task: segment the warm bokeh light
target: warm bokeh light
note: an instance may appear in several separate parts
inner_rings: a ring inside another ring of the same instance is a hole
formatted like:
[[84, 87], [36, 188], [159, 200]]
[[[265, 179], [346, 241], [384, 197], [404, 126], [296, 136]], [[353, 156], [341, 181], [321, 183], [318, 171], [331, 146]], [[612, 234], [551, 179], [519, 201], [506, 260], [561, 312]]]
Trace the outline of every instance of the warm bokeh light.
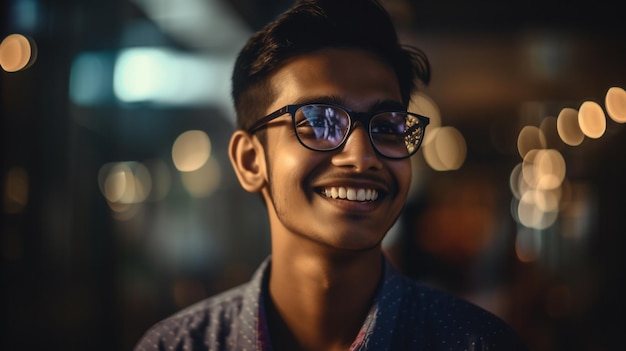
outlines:
[[[544, 116], [539, 127], [525, 126], [521, 129], [517, 137], [517, 149], [523, 161], [515, 166], [510, 173], [509, 186], [513, 196], [511, 204], [511, 214], [515, 221], [523, 226], [525, 230], [544, 232], [566, 213], [571, 217], [565, 221], [565, 225], [574, 218], [584, 218], [585, 214], [571, 214], [578, 207], [572, 206], [569, 182], [566, 177], [566, 163], [565, 158], [558, 149], [562, 142], [571, 146], [579, 146], [586, 137], [597, 139], [603, 136], [607, 131], [607, 117], [601, 105], [593, 100], [582, 101], [579, 110], [567, 107], [561, 109], [558, 117]], [[618, 87], [611, 87], [607, 92], [605, 101], [607, 114], [618, 123], [626, 123], [626, 91]], [[532, 261], [538, 252], [534, 252], [537, 241], [526, 234], [518, 237], [517, 248], [518, 258], [523, 261]]]
[[6, 213], [21, 213], [24, 209], [28, 202], [29, 190], [29, 179], [27, 171], [20, 167], [13, 167], [7, 171], [5, 178], [3, 206]]
[[510, 175], [509, 184], [513, 197], [511, 212], [514, 219], [525, 227], [540, 230], [546, 229], [556, 222], [561, 206], [562, 185], [565, 181], [566, 167], [565, 161], [561, 153], [554, 149], [532, 149], [527, 152], [522, 163], [516, 165]]
[[571, 108], [563, 108], [559, 114], [557, 118], [557, 131], [562, 141], [571, 146], [577, 146], [581, 144], [584, 139], [584, 134], [580, 128], [578, 120], [578, 110]]
[[211, 153], [211, 143], [207, 134], [200, 130], [189, 130], [179, 135], [172, 146], [172, 159], [177, 169], [182, 172], [191, 172], [200, 169], [207, 161], [210, 157]]
[[553, 189], [559, 186], [563, 180], [565, 175], [565, 163], [563, 158], [558, 151], [549, 149], [551, 150], [534, 150], [524, 159], [523, 166], [523, 173], [527, 182], [537, 189]]
[[[419, 114], [424, 116], [429, 117], [430, 121], [426, 131], [426, 135], [428, 135], [429, 131], [436, 128], [440, 127], [442, 123], [441, 120], [441, 114], [439, 108], [433, 99], [422, 91], [418, 91], [412, 95], [410, 103], [408, 109], [408, 111]], [[427, 142], [425, 139], [423, 143]]]
[[[131, 204], [143, 202], [150, 194], [152, 187], [152, 182], [150, 173], [146, 167], [142, 164], [137, 162], [120, 162], [116, 163], [109, 163], [102, 166], [99, 172], [98, 180], [101, 192], [110, 204]], [[118, 207], [110, 207], [114, 210]]]
[[446, 127], [434, 128], [428, 131], [426, 138], [431, 140], [422, 146], [424, 158], [428, 165], [433, 169], [439, 171], [449, 171], [459, 169], [463, 164], [466, 158], [467, 148], [464, 137], [456, 128], [448, 126]]
[[18, 34], [10, 34], [0, 44], [0, 65], [6, 72], [16, 72], [30, 67], [35, 61], [37, 52], [35, 43], [24, 35]]
[[540, 211], [545, 212], [558, 212], [560, 205], [559, 207], [561, 192], [560, 186], [559, 188], [544, 190], [538, 190], [533, 192], [534, 200], [535, 204]]
[[104, 195], [110, 202], [131, 203], [134, 197], [134, 179], [132, 175], [132, 170], [124, 164], [121, 164], [114, 166], [107, 176], [104, 185]]
[[521, 224], [529, 228], [533, 228], [539, 230], [547, 228], [554, 224], [558, 216], [558, 211], [542, 211], [537, 205], [537, 191], [527, 191], [520, 200], [518, 206], [518, 217]]
[[535, 168], [535, 162], [536, 156], [541, 151], [537, 149], [533, 149], [526, 153], [522, 163], [522, 174], [524, 181], [530, 185], [531, 187], [536, 188], [538, 181], [537, 177], [538, 175]]
[[606, 117], [602, 108], [597, 102], [591, 101], [585, 101], [580, 105], [578, 116], [578, 120], [581, 130], [587, 137], [595, 139], [599, 138], [606, 132]]
[[561, 184], [565, 178], [566, 170], [566, 166], [564, 158], [557, 150], [551, 149], [544, 150], [540, 150], [534, 155], [533, 166], [534, 177], [536, 181], [535, 188], [543, 190], [548, 190], [557, 188], [561, 186]]
[[616, 122], [621, 123], [626, 123], [626, 92], [623, 88], [617, 87], [612, 87], [608, 89], [605, 98], [605, 106], [608, 114], [610, 118]]
[[515, 199], [519, 200], [523, 194], [525, 190], [525, 184], [526, 184], [522, 175], [522, 170], [523, 166], [522, 163], [518, 163], [513, 169], [510, 175], [509, 179], [509, 183], [510, 189]]
[[221, 168], [215, 158], [210, 158], [203, 166], [193, 171], [181, 173], [182, 181], [185, 188], [191, 196], [198, 198], [210, 196], [219, 186], [221, 182]]
[[523, 159], [529, 151], [533, 149], [541, 149], [546, 147], [546, 141], [542, 131], [538, 127], [532, 126], [524, 126], [518, 135], [517, 144], [518, 152]]

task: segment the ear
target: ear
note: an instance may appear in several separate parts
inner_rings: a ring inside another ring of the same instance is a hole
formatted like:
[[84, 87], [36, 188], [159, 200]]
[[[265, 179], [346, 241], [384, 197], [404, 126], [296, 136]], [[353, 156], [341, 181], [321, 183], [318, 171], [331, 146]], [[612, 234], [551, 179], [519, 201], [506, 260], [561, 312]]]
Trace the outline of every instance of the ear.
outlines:
[[242, 187], [249, 192], [259, 192], [265, 184], [266, 177], [265, 166], [265, 156], [263, 150], [263, 146], [250, 134], [242, 130], [236, 130], [231, 137], [229, 147], [229, 156], [235, 172]]

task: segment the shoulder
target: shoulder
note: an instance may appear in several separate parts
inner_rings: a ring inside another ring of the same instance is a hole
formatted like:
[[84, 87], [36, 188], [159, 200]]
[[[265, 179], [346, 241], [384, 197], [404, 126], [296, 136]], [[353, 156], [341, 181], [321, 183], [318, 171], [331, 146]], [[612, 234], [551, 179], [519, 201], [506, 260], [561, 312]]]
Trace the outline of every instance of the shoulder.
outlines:
[[135, 351], [170, 349], [191, 349], [195, 350], [222, 349], [219, 345], [227, 342], [233, 330], [237, 328], [237, 320], [244, 306], [244, 300], [246, 285], [242, 285], [196, 303], [168, 317], [152, 326], [142, 337], [134, 348]]
[[153, 326], [144, 334], [135, 347], [133, 351], [166, 350], [228, 350], [236, 348], [243, 349], [254, 349], [257, 338], [257, 323], [259, 316], [260, 303], [267, 288], [268, 270], [270, 259], [269, 256], [257, 269], [250, 281], [190, 306], [159, 322]]
[[432, 287], [420, 284], [406, 277], [402, 277], [403, 307], [399, 310], [407, 312], [406, 319], [414, 322], [408, 324], [422, 331], [426, 344], [434, 348], [453, 345], [463, 345], [473, 349], [496, 350], [527, 350], [523, 342], [517, 333], [503, 320], [493, 313], [479, 306], [445, 291]]

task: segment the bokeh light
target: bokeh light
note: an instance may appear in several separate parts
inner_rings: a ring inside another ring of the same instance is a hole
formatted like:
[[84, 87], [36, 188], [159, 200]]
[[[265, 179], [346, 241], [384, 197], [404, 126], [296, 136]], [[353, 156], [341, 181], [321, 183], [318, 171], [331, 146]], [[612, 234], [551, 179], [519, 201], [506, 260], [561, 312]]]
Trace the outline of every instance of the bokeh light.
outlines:
[[560, 205], [559, 207], [561, 192], [561, 187], [553, 189], [549, 189], [541, 191], [540, 190], [534, 191], [534, 202], [538, 209], [544, 212], [558, 212]]
[[578, 120], [581, 130], [587, 137], [595, 139], [600, 138], [606, 130], [606, 117], [602, 108], [597, 102], [591, 101], [584, 101], [579, 108]]
[[101, 192], [110, 204], [131, 204], [143, 202], [150, 194], [152, 187], [152, 181], [150, 173], [145, 165], [138, 162], [130, 161], [126, 162], [107, 163], [100, 168], [98, 179]]
[[522, 173], [523, 163], [518, 163], [511, 172], [509, 179], [509, 183], [510, 189], [515, 199], [519, 200], [524, 192], [525, 188], [524, 184], [526, 184], [523, 178]]
[[536, 181], [535, 188], [542, 190], [548, 190], [555, 189], [561, 186], [561, 184], [565, 178], [566, 170], [566, 166], [564, 158], [557, 150], [551, 149], [544, 150], [540, 150], [534, 155], [533, 166], [534, 177]]
[[440, 110], [438, 106], [433, 99], [422, 91], [418, 91], [412, 95], [408, 110], [408, 111], [422, 115], [428, 117], [430, 120], [427, 130], [426, 134], [428, 134], [431, 129], [437, 128], [441, 126], [441, 115]]
[[540, 230], [546, 229], [556, 222], [560, 210], [561, 196], [562, 192], [561, 187], [566, 179], [566, 163], [560, 152], [554, 149], [533, 149], [526, 152], [522, 162], [514, 167], [510, 175], [509, 183], [510, 189], [513, 195], [511, 212], [514, 219], [525, 227]]
[[229, 58], [216, 55], [210, 55], [193, 54], [160, 47], [130, 47], [120, 51], [115, 61], [113, 71], [113, 94], [121, 102], [131, 104], [151, 104], [159, 106], [194, 105], [215, 105], [228, 111], [232, 110], [227, 87], [230, 81], [229, 73], [232, 69], [232, 63]]
[[118, 57], [115, 67], [114, 76], [114, 90], [115, 94], [121, 101], [132, 102], [152, 99], [156, 96], [161, 95], [171, 95], [175, 92], [169, 84], [169, 78], [172, 73], [172, 54], [168, 51], [152, 48], [142, 48], [140, 49], [131, 49], [121, 52]]
[[[570, 146], [579, 146], [586, 137], [598, 139], [607, 133], [607, 118], [602, 106], [594, 101], [588, 100], [582, 102], [578, 110], [573, 108], [567, 107], [561, 109], [558, 117], [547, 116], [541, 119], [540, 127], [524, 126], [517, 135], [517, 148], [522, 160], [511, 171], [509, 181], [510, 190], [513, 196], [511, 203], [511, 217], [525, 229], [542, 232], [554, 225], [560, 216], [565, 217], [565, 225], [574, 218], [584, 218], [589, 216], [573, 212], [574, 207], [571, 200], [571, 186], [566, 176], [566, 160], [558, 149], [562, 142]], [[610, 87], [607, 92], [605, 100], [607, 113], [615, 122], [626, 123], [626, 91], [618, 87]], [[526, 234], [519, 235], [516, 249], [520, 261], [534, 260], [542, 239]], [[573, 232], [571, 228], [562, 232]]]
[[571, 146], [577, 146], [581, 144], [584, 139], [584, 134], [581, 129], [578, 120], [578, 110], [571, 108], [563, 108], [559, 114], [557, 118], [557, 130], [560, 137], [565, 143]]
[[432, 169], [439, 171], [449, 171], [459, 169], [463, 164], [466, 158], [467, 148], [464, 137], [455, 127], [445, 126], [447, 127], [434, 128], [427, 132], [425, 141], [428, 140], [422, 147], [425, 160]]
[[626, 92], [623, 88], [617, 87], [612, 87], [608, 89], [605, 98], [605, 106], [608, 114], [610, 118], [616, 122], [621, 123], [626, 123]]
[[21, 34], [9, 34], [0, 44], [0, 65], [6, 72], [16, 72], [30, 67], [36, 59], [37, 53], [35, 42], [31, 39]]
[[520, 223], [529, 228], [539, 229], [539, 230], [547, 228], [554, 224], [558, 216], [558, 211], [555, 210], [551, 211], [542, 211], [538, 205], [537, 207], [537, 200], [539, 196], [537, 191], [533, 190], [534, 191], [527, 191], [520, 200], [518, 206], [518, 216]]
[[540, 149], [546, 147], [546, 141], [542, 131], [538, 127], [532, 126], [524, 126], [518, 135], [517, 146], [519, 154], [523, 158], [530, 150], [535, 149]]
[[205, 132], [198, 130], [190, 130], [184, 132], [177, 137], [172, 147], [172, 159], [177, 169], [182, 172], [189, 172], [199, 170], [207, 161], [211, 154], [211, 143], [209, 137]]

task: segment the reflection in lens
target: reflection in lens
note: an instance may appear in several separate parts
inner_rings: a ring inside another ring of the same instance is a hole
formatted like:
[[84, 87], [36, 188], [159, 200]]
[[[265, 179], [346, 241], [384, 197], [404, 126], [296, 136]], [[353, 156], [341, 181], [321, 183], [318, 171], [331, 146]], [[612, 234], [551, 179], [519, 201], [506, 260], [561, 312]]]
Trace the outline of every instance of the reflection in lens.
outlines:
[[420, 145], [424, 132], [424, 128], [417, 117], [399, 112], [377, 114], [370, 122], [370, 134], [373, 143], [378, 152], [386, 156], [398, 158], [406, 157], [416, 152]]
[[348, 129], [349, 123], [349, 119], [343, 110], [331, 106], [323, 105], [308, 105], [303, 107], [296, 112], [296, 130], [299, 138], [306, 146], [316, 150], [330, 150], [338, 146], [343, 140]]
[[424, 129], [419, 123], [419, 119], [412, 115], [406, 115], [406, 132], [405, 141], [407, 150], [409, 154], [410, 154], [416, 151], [423, 139]]
[[343, 133], [342, 124], [339, 116], [341, 112], [331, 107], [324, 109], [324, 116], [321, 128], [315, 128], [317, 138], [322, 138], [327, 140], [336, 145], [343, 139]]

